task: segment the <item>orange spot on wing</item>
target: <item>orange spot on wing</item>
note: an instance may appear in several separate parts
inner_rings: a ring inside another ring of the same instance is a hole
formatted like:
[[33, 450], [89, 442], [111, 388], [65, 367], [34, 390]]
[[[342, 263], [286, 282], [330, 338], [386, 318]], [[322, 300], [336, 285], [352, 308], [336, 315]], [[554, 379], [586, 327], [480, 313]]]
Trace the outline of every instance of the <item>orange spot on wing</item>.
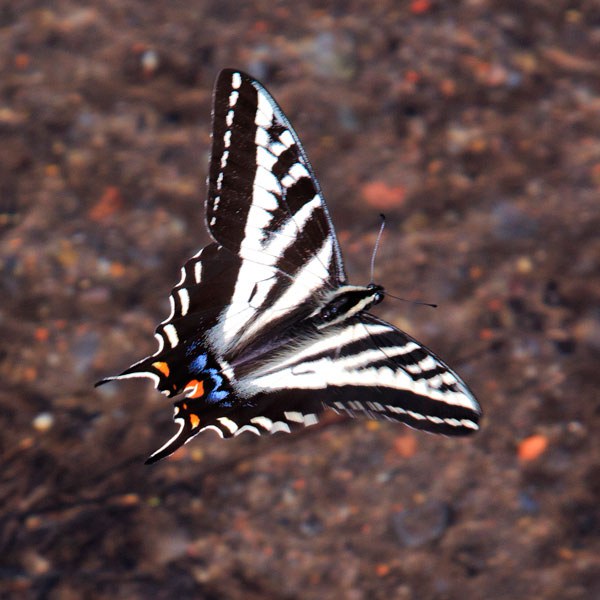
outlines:
[[168, 364], [165, 362], [158, 361], [160, 362], [156, 362], [152, 363], [152, 366], [162, 373], [165, 377], [169, 377], [170, 371]]
[[192, 427], [192, 428], [196, 428], [200, 424], [200, 420], [198, 416], [197, 415], [192, 413], [191, 415], [190, 413], [190, 420]]
[[196, 388], [195, 392], [191, 395], [187, 396], [189, 398], [201, 398], [204, 394], [204, 388], [202, 380], [190, 380], [185, 387], [186, 390]]

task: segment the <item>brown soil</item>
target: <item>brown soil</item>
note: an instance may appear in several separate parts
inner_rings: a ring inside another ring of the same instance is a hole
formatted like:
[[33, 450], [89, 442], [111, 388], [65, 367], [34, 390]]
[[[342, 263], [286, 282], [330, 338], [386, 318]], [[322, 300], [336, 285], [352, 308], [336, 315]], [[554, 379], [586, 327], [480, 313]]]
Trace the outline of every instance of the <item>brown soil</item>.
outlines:
[[[599, 408], [600, 308], [600, 3], [530, 0], [330, 2], [185, 2], [21, 0], [0, 4], [0, 264], [2, 269], [0, 315], [0, 598], [54, 599], [481, 599], [592, 599], [600, 597], [600, 465]], [[142, 461], [174, 432], [170, 403], [142, 381], [93, 389], [93, 382], [154, 351], [153, 328], [168, 312], [167, 297], [185, 259], [208, 241], [203, 214], [213, 80], [221, 67], [242, 67], [266, 83], [295, 124], [324, 187], [353, 281], [364, 284], [381, 209], [390, 221], [376, 267], [377, 280], [398, 296], [440, 303], [438, 310], [388, 300], [378, 312], [432, 347], [461, 373], [478, 395], [485, 413], [482, 432], [468, 440], [436, 438], [396, 425], [331, 420], [300, 435], [258, 439], [248, 435], [225, 443], [211, 433], [198, 437], [173, 459], [145, 468]]]

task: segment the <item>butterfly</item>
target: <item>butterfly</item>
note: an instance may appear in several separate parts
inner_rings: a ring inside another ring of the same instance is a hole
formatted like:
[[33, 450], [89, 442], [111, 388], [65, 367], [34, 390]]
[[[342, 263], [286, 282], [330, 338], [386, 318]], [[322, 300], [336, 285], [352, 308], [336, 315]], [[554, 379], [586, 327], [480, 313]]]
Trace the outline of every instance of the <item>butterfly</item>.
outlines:
[[403, 422], [417, 429], [450, 435], [465, 435], [477, 431], [481, 411], [476, 400], [460, 377], [423, 345], [390, 324], [366, 311], [384, 299], [384, 288], [375, 284], [360, 286], [348, 284], [336, 234], [318, 182], [297, 135], [278, 104], [260, 83], [241, 71], [227, 69], [220, 72], [214, 90], [212, 147], [206, 206], [207, 227], [214, 242], [200, 250], [181, 268], [181, 278], [170, 294], [171, 315], [156, 328], [159, 349], [116, 376], [103, 379], [95, 385], [121, 379], [147, 376], [164, 395], [175, 398], [173, 419], [180, 427], [175, 435], [147, 459], [148, 464], [164, 458], [202, 431], [213, 430], [227, 439], [247, 431], [256, 434], [287, 432], [317, 423], [324, 408], [351, 416]]

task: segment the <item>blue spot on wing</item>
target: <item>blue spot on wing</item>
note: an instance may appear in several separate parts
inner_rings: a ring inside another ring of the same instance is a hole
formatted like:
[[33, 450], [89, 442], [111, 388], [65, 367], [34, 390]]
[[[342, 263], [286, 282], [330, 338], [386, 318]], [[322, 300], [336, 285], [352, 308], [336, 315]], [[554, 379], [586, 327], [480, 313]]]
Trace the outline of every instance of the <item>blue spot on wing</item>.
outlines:
[[190, 371], [198, 373], [203, 372], [206, 367], [207, 363], [207, 358], [206, 354], [201, 354], [192, 361], [190, 365]]
[[[232, 406], [232, 402], [222, 402], [230, 396], [230, 392], [226, 390], [222, 389], [224, 379], [219, 370], [212, 368], [207, 368], [208, 362], [208, 357], [206, 353], [201, 353], [191, 360], [189, 367], [190, 374], [199, 375], [208, 375], [213, 383], [212, 389], [204, 399], [210, 403], [220, 404], [223, 406]], [[194, 353], [195, 349], [200, 346], [200, 342], [193, 342], [185, 353], [190, 356]]]
[[211, 378], [214, 384], [213, 390], [208, 394], [207, 399], [212, 400], [217, 402], [223, 400], [229, 396], [229, 391], [221, 390], [220, 388], [223, 383], [223, 378], [220, 374], [216, 369], [208, 369], [207, 372]]
[[207, 400], [217, 402], [221, 405], [229, 407], [232, 406], [232, 402], [221, 402], [229, 396], [229, 392], [223, 391], [213, 391], [207, 396]]

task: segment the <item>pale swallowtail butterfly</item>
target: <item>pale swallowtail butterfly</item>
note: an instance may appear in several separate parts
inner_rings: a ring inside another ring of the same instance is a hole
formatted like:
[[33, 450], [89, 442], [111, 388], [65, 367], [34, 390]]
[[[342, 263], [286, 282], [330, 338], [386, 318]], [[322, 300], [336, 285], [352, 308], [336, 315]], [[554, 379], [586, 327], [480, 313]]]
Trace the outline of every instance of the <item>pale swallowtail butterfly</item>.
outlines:
[[101, 380], [97, 385], [118, 379], [149, 376], [157, 389], [169, 397], [184, 395], [174, 403], [174, 419], [180, 427], [178, 433], [148, 458], [148, 464], [164, 458], [202, 431], [214, 430], [222, 437], [234, 437], [247, 430], [255, 434], [286, 432], [316, 423], [324, 407], [351, 416], [403, 422], [417, 429], [451, 435], [467, 435], [477, 430], [481, 408], [460, 377], [424, 346], [405, 333], [365, 311], [384, 299], [383, 287], [377, 285], [359, 286], [348, 284], [338, 243], [320, 187], [295, 131], [276, 102], [259, 82], [238, 70], [223, 70], [217, 78], [214, 95], [212, 146], [206, 207], [207, 227], [214, 240], [183, 265], [180, 281], [170, 294], [171, 315], [155, 329], [160, 349], [117, 375]]

